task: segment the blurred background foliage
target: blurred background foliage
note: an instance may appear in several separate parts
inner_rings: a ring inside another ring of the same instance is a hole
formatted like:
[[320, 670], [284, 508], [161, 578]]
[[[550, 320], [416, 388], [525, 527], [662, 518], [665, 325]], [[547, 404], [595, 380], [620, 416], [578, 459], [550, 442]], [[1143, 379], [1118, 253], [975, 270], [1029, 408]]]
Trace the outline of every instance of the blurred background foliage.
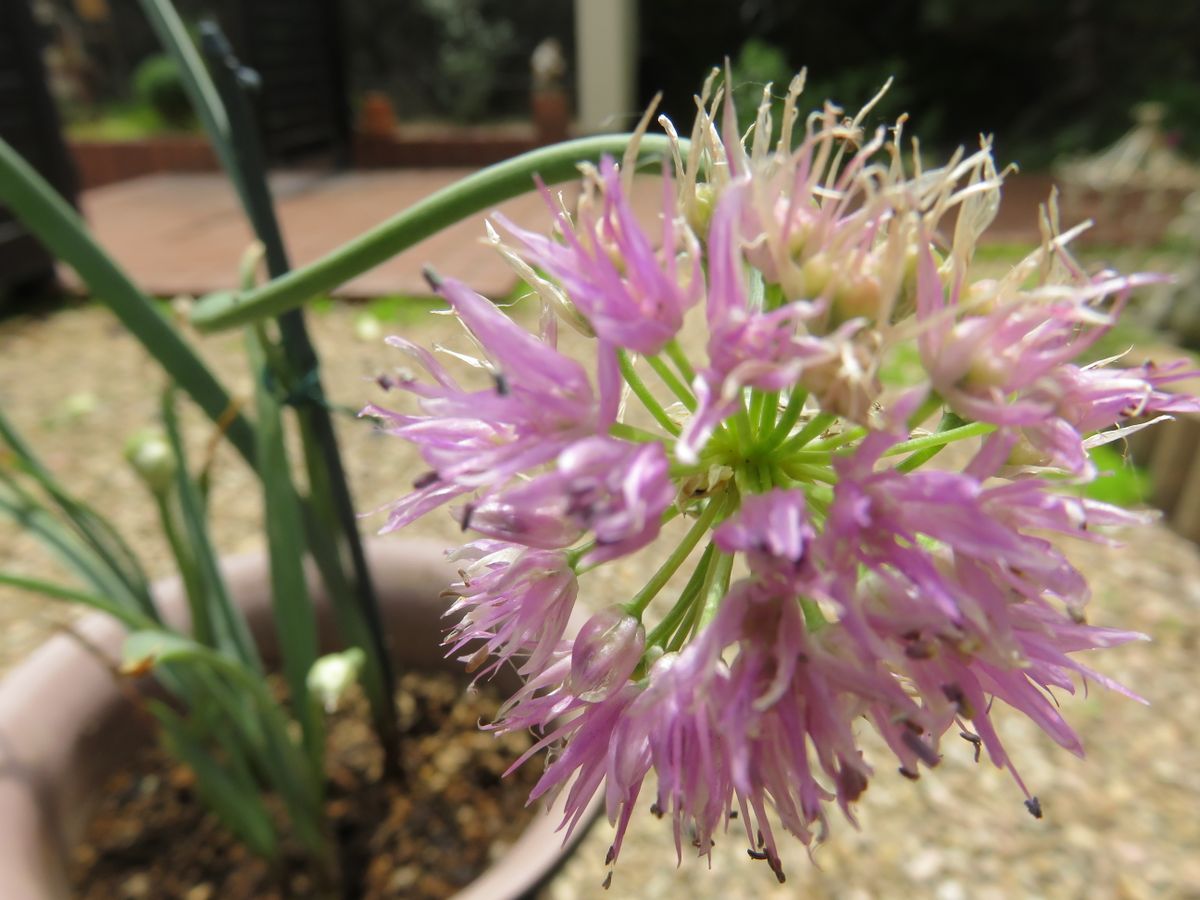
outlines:
[[[663, 88], [665, 109], [675, 121], [691, 121], [693, 92], [707, 70], [727, 55], [738, 64], [738, 72], [753, 81], [777, 79], [782, 94], [787, 74], [807, 65], [810, 77], [808, 96], [814, 107], [831, 95], [846, 109], [858, 109], [891, 74], [897, 82], [870, 121], [888, 123], [902, 110], [912, 114], [911, 130], [936, 150], [976, 142], [979, 133], [995, 134], [999, 159], [1019, 161], [1025, 169], [1045, 166], [1060, 155], [1105, 147], [1130, 128], [1130, 107], [1142, 100], [1161, 100], [1167, 107], [1166, 126], [1192, 156], [1200, 151], [1200, 4], [1167, 0], [1063, 0], [1051, 3], [1040, 0], [897, 0], [884, 4], [867, 0], [824, 3], [771, 0], [655, 0], [641, 3], [641, 47], [639, 81], [644, 101]], [[754, 103], [761, 88], [746, 85], [739, 96]]]
[[[642, 0], [639, 6], [638, 103], [643, 105], [661, 88], [664, 110], [680, 125], [693, 118], [693, 95], [709, 69], [729, 57], [743, 83], [739, 96], [751, 108], [767, 80], [782, 94], [790, 74], [807, 65], [811, 107], [830, 96], [850, 111], [869, 99], [890, 74], [897, 82], [872, 116], [871, 124], [891, 123], [902, 110], [912, 114], [912, 129], [933, 152], [975, 143], [980, 132], [996, 134], [998, 158], [1036, 170], [1064, 154], [1086, 153], [1106, 146], [1131, 127], [1130, 108], [1142, 100], [1160, 100], [1167, 109], [1165, 128], [1190, 156], [1200, 153], [1200, 3], [1171, 0], [987, 0], [841, 0], [835, 3], [783, 0]], [[530, 54], [541, 41], [555, 37], [574, 57], [574, 3], [537, 0], [337, 0], [348, 100], [353, 105], [369, 90], [387, 94], [401, 123], [436, 120], [469, 123], [519, 121], [529, 116]], [[88, 22], [79, 16], [80, 0], [36, 0], [55, 9], [62, 28], [71, 32], [93, 87], [81, 106], [120, 110], [136, 102], [134, 71], [154, 52], [154, 40], [134, 2], [109, 2], [106, 22]], [[186, 20], [208, 13], [220, 19], [237, 44], [237, 0], [179, 0]]]

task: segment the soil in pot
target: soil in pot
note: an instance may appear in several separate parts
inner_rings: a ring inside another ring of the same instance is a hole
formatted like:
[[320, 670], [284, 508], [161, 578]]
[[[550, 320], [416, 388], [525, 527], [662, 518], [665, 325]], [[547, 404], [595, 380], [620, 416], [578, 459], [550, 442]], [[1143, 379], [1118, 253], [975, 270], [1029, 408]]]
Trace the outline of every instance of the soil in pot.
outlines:
[[[532, 742], [524, 733], [497, 738], [477, 728], [479, 722], [493, 719], [502, 698], [488, 686], [466, 693], [460, 678], [444, 673], [408, 673], [399, 681], [398, 702], [406, 740], [403, 746], [404, 786], [381, 782], [382, 757], [368, 722], [365, 702], [358, 698], [330, 719], [327, 758], [329, 816], [335, 831], [347, 900], [363, 898], [443, 898], [451, 895], [479, 875], [522, 831], [536, 811], [524, 803], [541, 767], [533, 760], [501, 783], [503, 772]], [[126, 770], [114, 776], [83, 840], [73, 853], [72, 881], [76, 896], [90, 900], [291, 900], [318, 896], [300, 858], [286, 857], [275, 867], [247, 852], [197, 800], [191, 773], [154, 746], [147, 746]]]

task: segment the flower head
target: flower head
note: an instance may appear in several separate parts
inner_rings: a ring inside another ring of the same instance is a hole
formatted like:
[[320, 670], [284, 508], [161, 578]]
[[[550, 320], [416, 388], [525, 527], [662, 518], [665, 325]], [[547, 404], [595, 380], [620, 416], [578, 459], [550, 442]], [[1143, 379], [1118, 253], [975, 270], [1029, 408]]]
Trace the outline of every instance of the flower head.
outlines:
[[[800, 78], [791, 84], [776, 141], [767, 103], [743, 144], [728, 95], [709, 79], [689, 146], [677, 141], [654, 228], [646, 230], [632, 212], [630, 174], [610, 158], [584, 170], [584, 199], [574, 217], [549, 198], [556, 238], [533, 233], [498, 217], [489, 235], [544, 302], [541, 335], [528, 334], [457, 281], [436, 283], [481, 349], [464, 361], [492, 376], [483, 389], [462, 387], [429, 353], [402, 339], [392, 343], [428, 373], [431, 383], [405, 375], [396, 384], [417, 397], [418, 413], [369, 408], [392, 433], [416, 443], [431, 470], [391, 509], [388, 530], [452, 499], [462, 527], [484, 536], [456, 553], [462, 580], [452, 587], [450, 650], [486, 675], [511, 662], [526, 680], [488, 729], [535, 731], [550, 756], [533, 797], [564, 793], [568, 831], [600, 795], [617, 832], [606, 864], [614, 863], [639, 797], [652, 792], [654, 811], [670, 820], [680, 853], [687, 840], [704, 855], [737, 812], [751, 851], [783, 879], [777, 842], [785, 831], [807, 844], [826, 837], [835, 805], [849, 818], [884, 756], [912, 780], [968, 746], [942, 740], [952, 730], [1013, 775], [1032, 812], [1040, 813], [992, 717], [997, 702], [1017, 710], [1069, 751], [1081, 745], [1052, 696], [1084, 679], [1129, 693], [1075, 658], [1076, 651], [1115, 646], [1141, 636], [1087, 623], [1088, 583], [1061, 548], [1062, 539], [1108, 540], [1103, 529], [1147, 518], [1079, 496], [1095, 473], [1088, 451], [1172, 412], [1200, 410], [1197, 400], [1170, 390], [1189, 367], [1125, 367], [1086, 356], [1147, 276], [1089, 275], [1068, 255], [1068, 234], [1049, 230], [1044, 244], [1002, 279], [971, 279], [971, 255], [998, 206], [1002, 182], [988, 144], [932, 170], [905, 159], [898, 127], [871, 135], [829, 103], [800, 123]], [[634, 556], [654, 573], [632, 597], [591, 590], [593, 570]], [[585, 365], [557, 350], [551, 308], [596, 341]], [[573, 637], [566, 622], [579, 597], [592, 595], [600, 608]], [[919, 370], [888, 382], [884, 361], [899, 351], [919, 361]], [[862, 720], [879, 734], [888, 750], [868, 758], [857, 733]], [[950, 241], [934, 243], [950, 211], [958, 212]]]

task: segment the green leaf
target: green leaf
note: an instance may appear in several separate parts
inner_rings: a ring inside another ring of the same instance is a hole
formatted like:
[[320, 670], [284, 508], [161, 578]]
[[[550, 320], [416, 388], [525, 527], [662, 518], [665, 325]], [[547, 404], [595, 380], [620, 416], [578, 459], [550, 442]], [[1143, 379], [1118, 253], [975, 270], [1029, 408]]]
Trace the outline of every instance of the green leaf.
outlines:
[[129, 591], [128, 587], [94, 551], [88, 547], [41, 504], [27, 494], [16, 489], [12, 483], [0, 481], [0, 516], [6, 516], [36, 539], [90, 588], [95, 594], [112, 599], [118, 606], [140, 611], [141, 604]]
[[195, 775], [197, 788], [203, 800], [232, 832], [245, 842], [254, 853], [269, 859], [276, 858], [278, 848], [275, 829], [257, 786], [251, 777], [244, 761], [234, 759], [226, 768], [213, 759], [204, 743], [189, 733], [186, 721], [164, 704], [152, 700], [148, 706], [163, 728], [165, 748], [174, 757], [189, 766]]
[[177, 499], [189, 545], [187, 554], [180, 559], [181, 565], [192, 566], [200, 595], [196, 604], [202, 604], [205, 629], [210, 629], [215, 646], [225, 650], [257, 671], [262, 671], [262, 665], [255, 645], [240, 611], [235, 607], [226, 587], [208, 531], [204, 505], [198, 486], [189, 474], [187, 458], [178, 424], [172, 387], [164, 393], [161, 409], [164, 428], [178, 464], [175, 474]]
[[[180, 387], [185, 390], [214, 422], [221, 422], [233, 407], [231, 396], [175, 329], [95, 241], [75, 210], [6, 142], [0, 138], [0, 201], [59, 259], [73, 268], [95, 298], [106, 305]], [[246, 460], [254, 463], [254, 434], [248, 422], [238, 413], [231, 417], [225, 434]]]
[[134, 610], [128, 608], [99, 595], [88, 593], [41, 579], [26, 577], [7, 572], [0, 571], [0, 584], [35, 593], [58, 600], [79, 604], [110, 615], [130, 628], [153, 628], [157, 622]]
[[[326, 293], [428, 237], [468, 217], [532, 190], [534, 175], [539, 175], [547, 185], [577, 178], [579, 162], [598, 160], [603, 154], [622, 155], [633, 136], [626, 134], [582, 138], [534, 150], [478, 171], [420, 201], [394, 217], [344, 244], [323, 258], [246, 293], [212, 293], [192, 308], [192, 324], [201, 331], [217, 331], [266, 319], [298, 307], [316, 295]], [[648, 135], [642, 138], [639, 152], [641, 161], [657, 161], [671, 151], [666, 136]], [[682, 152], [687, 154], [688, 141], [682, 140]]]
[[[306, 745], [318, 768], [322, 757], [324, 738], [321, 720], [308, 701], [307, 676], [318, 656], [318, 639], [316, 622], [303, 567], [306, 546], [301, 506], [292, 481], [284, 434], [280, 404], [264, 378], [259, 378], [256, 387], [258, 435], [258, 472], [264, 488], [264, 512], [269, 552], [274, 620], [280, 644], [284, 674], [287, 680], [293, 703], [304, 729]], [[247, 335], [247, 349], [252, 371], [267, 373], [265, 336], [249, 328]]]
[[112, 525], [88, 506], [66, 492], [52, 473], [40, 460], [0, 409], [0, 438], [14, 455], [21, 470], [34, 479], [67, 520], [77, 534], [104, 562], [127, 587], [130, 595], [135, 598], [143, 612], [157, 620], [158, 616], [151, 599], [148, 581], [137, 558]]
[[[232, 721], [242, 727], [259, 755], [255, 768], [271, 781], [287, 805], [298, 838], [314, 853], [322, 854], [327, 850], [321, 826], [323, 779], [321, 771], [313, 767], [312, 760], [291, 739], [287, 716], [271, 696], [261, 675], [237, 660], [176, 633], [160, 630], [142, 630], [130, 634], [124, 643], [123, 658], [126, 667], [141, 669], [146, 665], [173, 664], [195, 666], [228, 679], [228, 690], [222, 689], [220, 680], [210, 680], [211, 697], [224, 706]], [[252, 700], [258, 713], [255, 721], [246, 726], [243, 720], [245, 698]]]

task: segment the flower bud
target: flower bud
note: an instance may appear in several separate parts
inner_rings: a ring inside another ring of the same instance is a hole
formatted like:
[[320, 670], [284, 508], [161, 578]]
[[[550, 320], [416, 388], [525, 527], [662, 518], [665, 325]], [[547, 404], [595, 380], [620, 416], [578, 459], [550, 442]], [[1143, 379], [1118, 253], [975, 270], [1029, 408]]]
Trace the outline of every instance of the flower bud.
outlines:
[[365, 661], [365, 654], [360, 648], [352, 647], [342, 652], [325, 655], [316, 660], [309, 671], [306, 680], [307, 686], [314, 699], [319, 702], [327, 713], [334, 712], [347, 691], [355, 684]]
[[590, 702], [598, 702], [610, 696], [626, 682], [640, 661], [645, 643], [645, 631], [640, 621], [624, 612], [620, 607], [612, 606], [592, 616], [582, 628], [574, 641], [569, 686], [570, 690], [581, 699]]
[[154, 495], [160, 495], [169, 490], [176, 471], [176, 460], [172, 449], [166, 439], [159, 432], [149, 430], [136, 433], [126, 444], [125, 453], [126, 458]]

